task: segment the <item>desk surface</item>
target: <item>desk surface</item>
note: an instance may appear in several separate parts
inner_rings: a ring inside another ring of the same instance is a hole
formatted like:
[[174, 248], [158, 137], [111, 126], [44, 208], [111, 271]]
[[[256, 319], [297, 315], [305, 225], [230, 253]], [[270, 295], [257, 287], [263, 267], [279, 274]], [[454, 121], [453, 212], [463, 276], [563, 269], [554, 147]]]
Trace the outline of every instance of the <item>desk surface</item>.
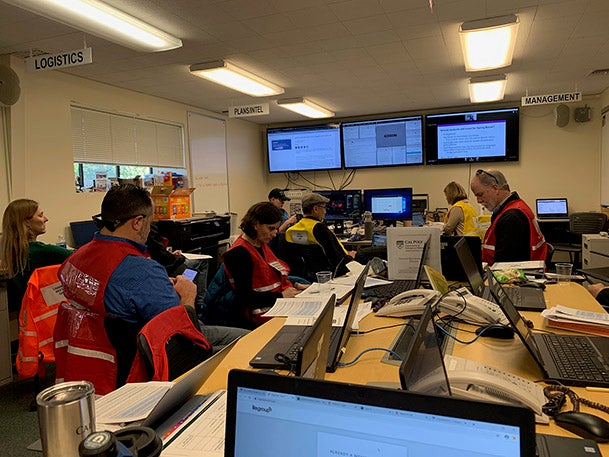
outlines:
[[[502, 340], [490, 338], [481, 338], [471, 345], [454, 344], [453, 354], [488, 364], [531, 380], [542, 380], [542, 374], [518, 337], [512, 340]], [[233, 368], [249, 368], [249, 361], [277, 331], [283, 325], [284, 319], [275, 318], [252, 332], [240, 340], [231, 353], [202, 387], [201, 392], [209, 392], [219, 389], [226, 388], [228, 371]], [[374, 351], [363, 355], [357, 363], [352, 366], [340, 368], [334, 373], [327, 373], [326, 380], [363, 384], [382, 381], [399, 383], [398, 366], [382, 363], [383, 351]], [[581, 285], [574, 283], [563, 285], [549, 285], [545, 292], [548, 307], [559, 304], [602, 313], [603, 309]], [[364, 350], [371, 347], [389, 347], [399, 328], [394, 327], [378, 330], [368, 334], [352, 335], [341, 361], [351, 361]], [[360, 322], [360, 330], [365, 331], [403, 322], [403, 319], [369, 315]], [[589, 391], [583, 388], [572, 388], [578, 395], [609, 406], [609, 392]], [[537, 432], [565, 436], [576, 436], [552, 423], [548, 425], [537, 425]], [[547, 328], [540, 314], [533, 312], [525, 312], [526, 317], [532, 320], [536, 329], [557, 330]], [[466, 326], [457, 334], [464, 340], [471, 340], [472, 336]], [[605, 414], [582, 405], [581, 409], [606, 418]], [[600, 444], [600, 450], [609, 456], [609, 444]]]

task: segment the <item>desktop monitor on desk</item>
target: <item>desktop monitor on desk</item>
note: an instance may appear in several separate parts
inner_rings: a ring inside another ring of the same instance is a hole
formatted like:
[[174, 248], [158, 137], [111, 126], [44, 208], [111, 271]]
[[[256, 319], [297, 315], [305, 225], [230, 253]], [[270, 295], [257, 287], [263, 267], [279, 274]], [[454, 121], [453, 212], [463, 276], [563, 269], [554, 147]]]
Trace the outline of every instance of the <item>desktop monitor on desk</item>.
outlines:
[[335, 229], [337, 233], [342, 233], [343, 222], [348, 220], [355, 221], [360, 219], [362, 214], [362, 195], [361, 190], [343, 190], [319, 191], [315, 192], [331, 200], [326, 204], [326, 213], [325, 220], [335, 224]]
[[371, 212], [373, 219], [379, 219], [395, 223], [398, 220], [403, 221], [412, 219], [412, 188], [395, 188], [391, 189], [368, 189], [364, 190], [364, 209]]

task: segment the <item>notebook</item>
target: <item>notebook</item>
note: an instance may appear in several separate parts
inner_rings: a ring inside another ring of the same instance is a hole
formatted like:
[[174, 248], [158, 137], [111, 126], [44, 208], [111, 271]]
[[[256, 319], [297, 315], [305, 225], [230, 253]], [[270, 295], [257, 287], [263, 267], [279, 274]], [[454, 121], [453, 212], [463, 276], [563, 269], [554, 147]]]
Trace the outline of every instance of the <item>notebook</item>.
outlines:
[[[533, 413], [524, 408], [406, 392], [401, 390], [377, 388], [368, 386], [273, 375], [241, 370], [231, 370], [228, 379], [225, 456], [251, 456], [262, 457], [283, 455], [293, 457], [361, 455], [367, 456], [448, 455], [466, 455], [507, 457], [535, 455], [535, 434]], [[272, 439], [261, 439], [262, 431], [266, 437]]]
[[567, 220], [569, 219], [567, 198], [555, 198], [551, 199], [547, 198], [536, 199], [536, 208], [537, 218], [541, 220], [546, 220], [550, 219], [557, 220]]
[[527, 321], [521, 316], [502, 286], [495, 278], [491, 272], [487, 270], [487, 276], [491, 292], [502, 309], [518, 335], [542, 371], [545, 379], [560, 382], [565, 385], [582, 386], [609, 387], [609, 338], [545, 333], [532, 333]]
[[307, 368], [305, 359], [303, 367], [304, 354], [308, 353], [310, 345], [314, 345], [316, 353], [318, 344], [325, 344], [327, 356], [329, 342], [332, 325], [333, 311], [336, 301], [336, 297], [333, 293], [312, 325], [284, 325], [250, 361], [249, 365], [255, 368], [276, 369], [287, 369], [295, 372], [298, 377]]
[[[495, 301], [490, 292], [489, 288], [485, 286], [483, 277], [479, 269], [480, 264], [476, 262], [471, 251], [468, 243], [463, 238], [454, 244], [454, 249], [458, 259], [465, 273], [472, 292], [476, 295], [490, 301]], [[536, 288], [510, 286], [504, 288], [505, 293], [509, 295], [512, 301], [518, 310], [525, 311], [541, 311], [547, 308], [543, 290]]]

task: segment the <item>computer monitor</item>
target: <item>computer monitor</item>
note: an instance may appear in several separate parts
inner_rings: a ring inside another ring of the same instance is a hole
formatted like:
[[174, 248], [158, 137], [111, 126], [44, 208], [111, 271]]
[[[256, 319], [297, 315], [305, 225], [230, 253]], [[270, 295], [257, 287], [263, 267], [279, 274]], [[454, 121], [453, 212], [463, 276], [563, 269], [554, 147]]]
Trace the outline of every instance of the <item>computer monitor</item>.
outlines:
[[569, 216], [567, 198], [541, 198], [536, 200], [536, 208], [537, 218], [541, 220], [548, 219], [561, 219], [568, 220]]
[[94, 220], [87, 220], [85, 221], [80, 221], [70, 222], [70, 226], [74, 243], [74, 247], [78, 248], [89, 242], [93, 239], [94, 235], [99, 229]]
[[329, 199], [330, 201], [326, 206], [326, 214], [325, 219], [333, 221], [338, 220], [355, 220], [361, 218], [362, 208], [362, 195], [361, 190], [342, 190], [320, 191], [315, 192]]
[[394, 188], [392, 189], [368, 189], [364, 190], [364, 209], [371, 212], [374, 219], [379, 219], [392, 221], [401, 220], [412, 220], [412, 188]]

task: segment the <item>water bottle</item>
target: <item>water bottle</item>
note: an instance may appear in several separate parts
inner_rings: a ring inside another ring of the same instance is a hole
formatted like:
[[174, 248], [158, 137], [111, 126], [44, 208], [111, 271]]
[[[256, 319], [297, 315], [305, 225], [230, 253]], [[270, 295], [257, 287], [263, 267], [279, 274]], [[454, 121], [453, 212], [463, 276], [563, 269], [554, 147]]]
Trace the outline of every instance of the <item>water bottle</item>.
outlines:
[[373, 228], [372, 213], [369, 211], [365, 211], [364, 214], [364, 237], [367, 241], [372, 239], [373, 232]]

